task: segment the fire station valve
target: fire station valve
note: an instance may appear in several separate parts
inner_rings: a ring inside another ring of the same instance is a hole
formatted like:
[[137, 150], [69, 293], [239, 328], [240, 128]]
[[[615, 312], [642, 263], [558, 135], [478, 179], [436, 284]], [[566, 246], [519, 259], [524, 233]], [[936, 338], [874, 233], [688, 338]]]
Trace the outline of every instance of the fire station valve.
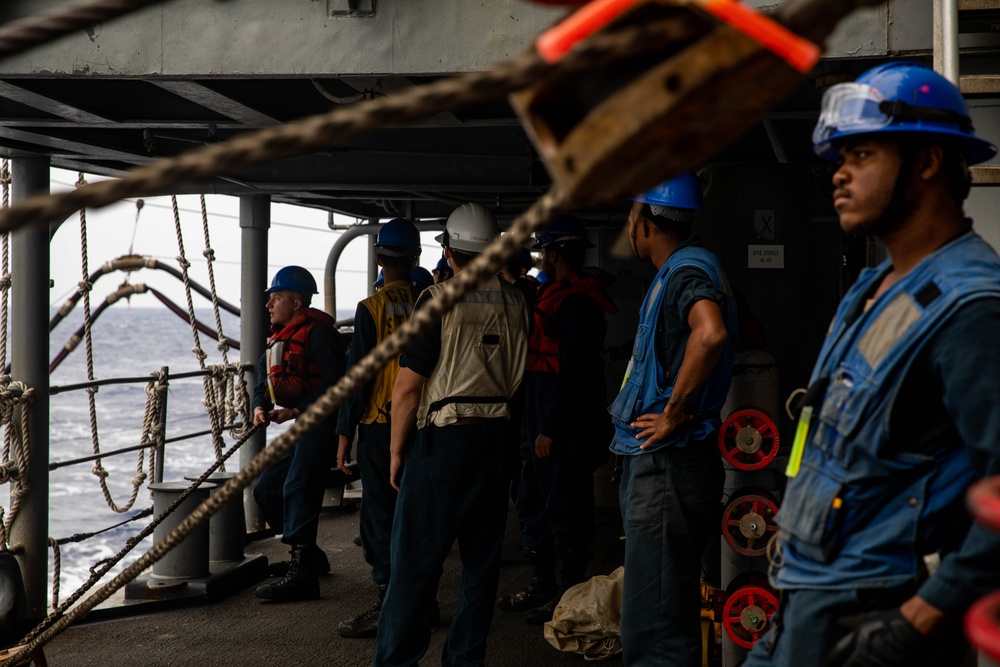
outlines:
[[724, 421], [719, 433], [719, 444], [722, 456], [731, 465], [739, 470], [750, 471], [763, 469], [773, 461], [779, 451], [780, 437], [776, 424], [764, 411], [756, 408], [736, 410]]
[[745, 489], [735, 493], [724, 509], [722, 523], [722, 533], [728, 545], [738, 553], [748, 556], [759, 556], [765, 554], [767, 543], [778, 529], [774, 520], [778, 510], [776, 498], [766, 491], [758, 489]]
[[[964, 622], [965, 633], [971, 644], [976, 647], [980, 654], [980, 664], [989, 665], [995, 664], [1000, 665], [1000, 591], [986, 596], [974, 603], [967, 613]], [[967, 495], [967, 501], [970, 509], [977, 522], [996, 532], [1000, 532], [1000, 476], [994, 476], [980, 481], [972, 486]]]
[[774, 592], [767, 583], [764, 575], [754, 572], [747, 572], [734, 579], [729, 587], [730, 593], [723, 608], [722, 624], [727, 634], [734, 643], [749, 650], [765, 632], [772, 616], [777, 611], [778, 599]]

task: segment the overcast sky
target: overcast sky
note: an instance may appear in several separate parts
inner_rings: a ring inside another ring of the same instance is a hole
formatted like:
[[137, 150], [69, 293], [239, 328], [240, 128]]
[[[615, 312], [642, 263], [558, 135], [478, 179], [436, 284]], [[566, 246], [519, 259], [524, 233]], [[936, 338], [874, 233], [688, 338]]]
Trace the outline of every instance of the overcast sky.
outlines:
[[[133, 198], [99, 210], [86, 212], [88, 235], [88, 274], [109, 260], [131, 253], [154, 258], [177, 268], [178, 244], [169, 197], [147, 197], [136, 224], [136, 202]], [[323, 278], [328, 254], [340, 233], [329, 230], [325, 211], [274, 203], [271, 209], [271, 228], [269, 234], [268, 281], [281, 266], [297, 264], [310, 269], [321, 291], [313, 305], [323, 308]], [[238, 306], [240, 298], [240, 257], [239, 198], [230, 196], [210, 195], [206, 197], [211, 245], [215, 251], [214, 272], [219, 296]], [[79, 215], [74, 215], [63, 223], [51, 242], [51, 274], [54, 284], [50, 293], [50, 304], [57, 307], [76, 291], [82, 272]], [[356, 303], [367, 295], [367, 236], [351, 241], [340, 259], [337, 284], [337, 310], [353, 311]], [[208, 266], [203, 254], [205, 243], [198, 195], [183, 195], [178, 198], [186, 256], [191, 264], [190, 277], [208, 287]], [[154, 287], [183, 307], [186, 303], [182, 283], [166, 272], [144, 269], [128, 276], [129, 281]], [[91, 298], [93, 308], [127, 278], [123, 273], [107, 275], [95, 283]], [[431, 270], [440, 257], [440, 247], [433, 243], [433, 234], [424, 233], [421, 265]], [[77, 173], [52, 169], [52, 192], [72, 188], [77, 178]], [[131, 307], [159, 307], [160, 303], [153, 295], [145, 294], [132, 297]], [[211, 308], [210, 302], [194, 294], [195, 308]], [[354, 218], [337, 215], [337, 224], [353, 224]]]

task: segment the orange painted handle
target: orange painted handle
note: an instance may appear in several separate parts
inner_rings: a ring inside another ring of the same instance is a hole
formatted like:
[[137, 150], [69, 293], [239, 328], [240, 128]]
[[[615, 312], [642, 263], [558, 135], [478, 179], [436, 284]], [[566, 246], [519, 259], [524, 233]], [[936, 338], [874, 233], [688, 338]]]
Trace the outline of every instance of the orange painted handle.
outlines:
[[[782, 58], [794, 68], [804, 73], [810, 71], [822, 54], [819, 46], [797, 35], [766, 16], [733, 0], [698, 0], [697, 4], [707, 12], [736, 29]], [[536, 41], [536, 47], [540, 55], [549, 63], [557, 62], [579, 42], [598, 31], [621, 14], [644, 0], [592, 0], [554, 27], [542, 34]]]
[[619, 15], [642, 0], [593, 0], [541, 35], [536, 42], [536, 47], [540, 55], [549, 63], [557, 62], [580, 41], [588, 37], [602, 28]]
[[803, 73], [809, 72], [817, 62], [822, 53], [819, 46], [803, 38], [766, 16], [734, 0], [703, 0], [701, 5], [704, 10], [746, 35], [783, 59], [792, 67]]

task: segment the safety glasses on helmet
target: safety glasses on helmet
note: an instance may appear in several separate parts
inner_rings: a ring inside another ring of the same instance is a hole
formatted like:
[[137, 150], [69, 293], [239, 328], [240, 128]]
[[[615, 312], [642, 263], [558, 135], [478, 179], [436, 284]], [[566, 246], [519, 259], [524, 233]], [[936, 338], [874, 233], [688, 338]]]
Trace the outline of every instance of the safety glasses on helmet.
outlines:
[[844, 133], [855, 134], [879, 130], [891, 124], [892, 117], [880, 110], [880, 105], [886, 100], [879, 91], [865, 84], [855, 83], [841, 83], [830, 88], [823, 95], [820, 115], [812, 136], [814, 145], [820, 145], [835, 135]]

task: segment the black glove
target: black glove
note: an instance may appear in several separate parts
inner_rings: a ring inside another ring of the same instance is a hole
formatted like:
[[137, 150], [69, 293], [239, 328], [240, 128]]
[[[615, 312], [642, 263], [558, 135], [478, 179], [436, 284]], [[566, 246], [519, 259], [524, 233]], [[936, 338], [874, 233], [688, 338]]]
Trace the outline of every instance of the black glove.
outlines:
[[898, 608], [872, 612], [860, 616], [854, 629], [838, 642], [824, 664], [824, 667], [911, 667], [917, 662], [925, 638], [910, 622], [903, 617]]

